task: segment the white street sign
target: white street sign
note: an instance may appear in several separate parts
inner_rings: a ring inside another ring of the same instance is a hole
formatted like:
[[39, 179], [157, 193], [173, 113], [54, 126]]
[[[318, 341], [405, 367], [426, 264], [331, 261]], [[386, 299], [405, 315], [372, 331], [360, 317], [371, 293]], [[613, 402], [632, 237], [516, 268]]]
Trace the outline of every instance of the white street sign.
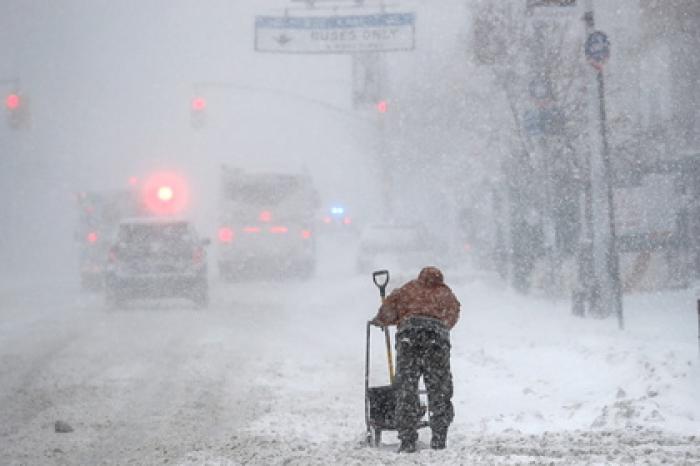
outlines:
[[257, 16], [255, 24], [255, 50], [262, 52], [289, 53], [327, 53], [332, 54], [410, 50], [414, 49], [415, 13], [386, 13], [383, 14], [343, 16], [283, 17]]

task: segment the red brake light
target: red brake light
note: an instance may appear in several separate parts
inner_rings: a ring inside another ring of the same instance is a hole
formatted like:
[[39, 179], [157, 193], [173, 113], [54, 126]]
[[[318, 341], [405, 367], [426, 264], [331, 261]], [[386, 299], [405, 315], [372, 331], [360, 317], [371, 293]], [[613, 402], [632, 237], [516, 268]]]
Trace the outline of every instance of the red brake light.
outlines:
[[244, 227], [243, 230], [246, 233], [258, 233], [261, 231], [260, 227], [252, 226], [246, 226], [248, 227]]
[[272, 215], [271, 212], [267, 211], [262, 211], [259, 215], [259, 220], [262, 222], [270, 222], [271, 220]]
[[221, 243], [227, 243], [232, 242], [234, 237], [234, 233], [232, 229], [227, 227], [221, 227], [218, 232], [218, 237]]
[[98, 238], [98, 236], [97, 232], [89, 232], [86, 237], [86, 239], [89, 243], [93, 243], [97, 242]]
[[343, 220], [343, 224], [348, 225], [350, 225], [352, 223], [350, 218], [349, 217], [345, 217]]
[[192, 110], [197, 111], [203, 111], [206, 107], [207, 104], [205, 99], [201, 97], [194, 97], [191, 102], [191, 106]]
[[308, 239], [310, 238], [312, 234], [310, 230], [302, 230], [301, 233], [301, 237], [304, 239]]
[[288, 232], [288, 228], [284, 226], [275, 226], [270, 228], [270, 233], [279, 234], [283, 234]]
[[330, 224], [332, 221], [331, 217], [327, 216], [325, 218], [324, 216], [323, 222], [327, 224]]

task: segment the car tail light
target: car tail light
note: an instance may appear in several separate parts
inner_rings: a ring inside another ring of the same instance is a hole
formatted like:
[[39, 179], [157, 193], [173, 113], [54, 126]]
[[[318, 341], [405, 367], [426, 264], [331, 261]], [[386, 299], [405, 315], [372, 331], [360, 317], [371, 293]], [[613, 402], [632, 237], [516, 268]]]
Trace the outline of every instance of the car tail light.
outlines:
[[330, 224], [332, 221], [331, 217], [327, 216], [325, 218], [324, 216], [323, 222], [326, 224]]
[[261, 211], [259, 215], [259, 220], [262, 222], [270, 222], [272, 218], [272, 215], [270, 211]]
[[98, 233], [96, 232], [90, 232], [86, 235], [86, 239], [88, 243], [96, 243], [99, 238]]
[[232, 229], [228, 227], [221, 227], [218, 232], [218, 237], [220, 242], [223, 243], [228, 243], [232, 242], [234, 237], [234, 233]]
[[284, 226], [274, 226], [269, 229], [270, 233], [277, 234], [283, 234], [288, 232], [288, 228]]
[[246, 233], [258, 233], [261, 231], [260, 227], [254, 226], [246, 226], [248, 227], [244, 227], [243, 230]]
[[350, 225], [352, 222], [350, 218], [351, 217], [344, 217], [343, 222], [343, 224], [348, 225]]
[[302, 230], [301, 233], [301, 237], [304, 239], [310, 239], [312, 234], [310, 230]]

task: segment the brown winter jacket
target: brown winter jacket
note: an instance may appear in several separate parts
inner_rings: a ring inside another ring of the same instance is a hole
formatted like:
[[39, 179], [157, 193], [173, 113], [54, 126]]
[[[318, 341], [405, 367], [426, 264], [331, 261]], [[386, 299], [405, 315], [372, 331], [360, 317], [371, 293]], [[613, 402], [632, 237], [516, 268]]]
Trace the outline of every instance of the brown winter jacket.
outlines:
[[438, 268], [429, 266], [422, 269], [418, 278], [410, 281], [398, 289], [395, 290], [386, 298], [373, 322], [383, 326], [400, 324], [404, 318], [411, 316], [425, 316], [438, 319], [450, 329], [454, 327], [459, 318], [460, 308], [460, 303], [447, 285], [445, 285], [443, 275]]

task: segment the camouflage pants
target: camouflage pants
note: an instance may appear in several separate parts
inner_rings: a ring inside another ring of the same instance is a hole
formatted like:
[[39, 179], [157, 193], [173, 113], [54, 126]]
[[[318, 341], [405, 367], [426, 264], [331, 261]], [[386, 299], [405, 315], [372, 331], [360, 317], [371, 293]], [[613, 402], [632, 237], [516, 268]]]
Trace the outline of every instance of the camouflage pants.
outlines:
[[397, 361], [397, 374], [396, 379], [397, 393], [396, 419], [399, 432], [399, 436], [402, 440], [413, 441], [417, 440], [417, 427], [420, 420], [420, 405], [418, 392], [419, 378], [423, 376], [428, 398], [430, 413], [430, 426], [433, 434], [445, 434], [455, 414], [451, 400], [453, 393], [452, 375], [450, 369], [450, 352], [451, 346], [448, 338], [430, 329], [411, 328], [398, 332], [396, 337]]

